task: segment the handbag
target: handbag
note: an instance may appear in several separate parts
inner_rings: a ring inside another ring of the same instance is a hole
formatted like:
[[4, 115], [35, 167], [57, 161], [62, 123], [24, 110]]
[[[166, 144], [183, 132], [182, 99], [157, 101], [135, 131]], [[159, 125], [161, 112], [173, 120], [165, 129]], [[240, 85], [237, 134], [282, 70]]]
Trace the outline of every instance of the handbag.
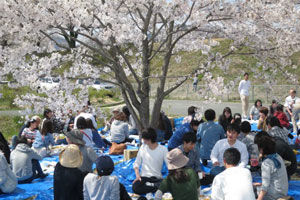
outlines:
[[112, 155], [119, 155], [123, 154], [124, 150], [127, 149], [126, 143], [125, 145], [124, 143], [118, 144], [114, 142], [112, 142], [112, 145], [109, 150], [109, 154]]

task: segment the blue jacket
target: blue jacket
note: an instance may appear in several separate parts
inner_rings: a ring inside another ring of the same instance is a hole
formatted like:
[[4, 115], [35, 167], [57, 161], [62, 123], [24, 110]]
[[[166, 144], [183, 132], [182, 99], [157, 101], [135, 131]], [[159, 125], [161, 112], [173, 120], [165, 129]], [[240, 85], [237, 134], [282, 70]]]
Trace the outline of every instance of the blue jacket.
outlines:
[[188, 123], [184, 123], [186, 124], [181, 125], [173, 134], [168, 143], [168, 149], [171, 150], [183, 144], [183, 143], [182, 139], [184, 134], [188, 132], [193, 132], [193, 130], [190, 124]]
[[42, 136], [40, 132], [38, 131], [37, 130], [37, 135], [36, 135], [34, 143], [31, 145], [36, 148], [48, 147], [50, 144], [53, 145], [55, 144], [53, 137], [54, 136], [50, 133], [46, 133], [48, 134], [46, 136]]
[[179, 146], [178, 149], [180, 149], [183, 153], [183, 154], [189, 158], [189, 160], [187, 164], [186, 165], [186, 166], [191, 168], [195, 170], [197, 172], [203, 171], [201, 169], [201, 168], [199, 156], [197, 150], [195, 148], [189, 152], [187, 154], [184, 150], [183, 145]]
[[94, 145], [95, 146], [99, 148], [106, 147], [106, 145], [100, 136], [97, 130], [93, 129], [92, 131], [93, 135], [93, 139]]
[[222, 126], [213, 122], [214, 121], [209, 121], [199, 125], [197, 132], [197, 146], [199, 154], [201, 159], [205, 159], [209, 160], [211, 152], [214, 146], [218, 140], [225, 138], [225, 132]]

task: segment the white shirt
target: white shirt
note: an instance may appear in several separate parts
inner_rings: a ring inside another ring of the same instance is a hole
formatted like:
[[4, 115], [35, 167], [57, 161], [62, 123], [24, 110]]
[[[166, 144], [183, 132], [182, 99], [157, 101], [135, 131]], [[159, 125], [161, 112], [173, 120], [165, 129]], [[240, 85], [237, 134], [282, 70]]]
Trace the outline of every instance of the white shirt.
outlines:
[[162, 178], [162, 176], [161, 172], [163, 165], [164, 161], [166, 165], [167, 163], [167, 155], [168, 151], [167, 148], [159, 144], [158, 145], [155, 150], [150, 149], [148, 145], [143, 144], [138, 152], [136, 160], [134, 164], [134, 168], [138, 168], [142, 165], [141, 170], [140, 176], [143, 177], [151, 177], [153, 176], [158, 178]]
[[287, 107], [291, 110], [293, 107], [293, 103], [294, 105], [297, 101], [297, 104], [300, 99], [297, 97], [291, 98], [293, 97], [289, 96], [287, 97], [286, 97], [284, 106]]
[[228, 168], [224, 171], [216, 176], [213, 181], [211, 199], [214, 200], [255, 200], [255, 197], [252, 184], [252, 179], [250, 171], [248, 169], [237, 167], [230, 167], [232, 168]]
[[249, 80], [245, 81], [247, 80], [241, 80], [239, 84], [238, 90], [240, 94], [240, 95], [244, 95], [249, 96], [249, 91], [251, 87], [251, 81]]
[[220, 166], [224, 166], [223, 157], [223, 155], [226, 149], [233, 147], [239, 150], [241, 154], [241, 161], [238, 166], [241, 167], [246, 167], [248, 163], [248, 153], [247, 148], [245, 144], [238, 140], [236, 140], [235, 144], [231, 146], [230, 145], [228, 142], [227, 138], [226, 138], [218, 141], [213, 148], [210, 157], [212, 161], [212, 163], [219, 162], [220, 164]]
[[81, 130], [83, 134], [83, 140], [84, 140], [86, 144], [84, 145], [91, 147], [95, 146], [94, 145], [93, 138], [93, 134], [91, 129], [83, 129], [85, 130]]
[[138, 129], [136, 127], [136, 123], [132, 115], [130, 115], [129, 118], [129, 129]]
[[95, 118], [92, 114], [88, 113], [81, 113], [75, 117], [74, 124], [74, 129], [77, 129], [77, 121], [79, 117], [84, 117], [86, 119], [91, 119], [93, 124], [94, 128], [97, 129], [97, 124]]

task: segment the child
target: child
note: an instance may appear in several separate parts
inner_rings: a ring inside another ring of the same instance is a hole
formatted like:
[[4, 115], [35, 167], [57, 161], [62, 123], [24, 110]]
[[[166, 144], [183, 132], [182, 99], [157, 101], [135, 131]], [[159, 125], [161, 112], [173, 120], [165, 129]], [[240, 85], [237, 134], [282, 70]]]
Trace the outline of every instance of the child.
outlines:
[[92, 173], [89, 173], [84, 179], [83, 187], [84, 199], [99, 200], [105, 200], [109, 199], [114, 200], [120, 200], [118, 199], [125, 200], [131, 200], [127, 192], [122, 184], [119, 184], [119, 179], [115, 176], [111, 176], [112, 173], [114, 169], [114, 164], [112, 160], [109, 156], [105, 155], [101, 155], [103, 156], [98, 157], [96, 161], [96, 167], [97, 175]]
[[29, 183], [36, 178], [45, 178], [48, 174], [44, 174], [41, 168], [40, 164], [38, 160], [42, 160], [42, 157], [32, 150], [29, 146], [27, 142], [27, 139], [23, 136], [17, 138], [17, 145], [15, 149], [11, 153], [10, 159], [13, 173], [16, 175], [19, 184], [24, 183]]
[[43, 124], [43, 127], [41, 132], [42, 133], [38, 132], [37, 133], [35, 140], [32, 145], [33, 149], [41, 156], [43, 157], [48, 156], [46, 155], [50, 153], [49, 144], [54, 145], [55, 143], [52, 134], [52, 124], [51, 120], [47, 119], [46, 119]]

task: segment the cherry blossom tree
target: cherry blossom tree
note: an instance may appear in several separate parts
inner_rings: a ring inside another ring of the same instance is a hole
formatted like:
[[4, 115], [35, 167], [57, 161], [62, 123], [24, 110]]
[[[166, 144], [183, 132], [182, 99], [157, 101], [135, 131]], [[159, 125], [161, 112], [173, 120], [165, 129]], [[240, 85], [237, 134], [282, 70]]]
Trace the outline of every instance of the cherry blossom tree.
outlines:
[[[71, 66], [60, 76], [63, 81], [62, 86], [52, 91], [47, 91], [48, 97], [34, 97], [29, 95], [25, 97], [27, 103], [22, 103], [20, 97], [16, 102], [20, 104], [28, 104], [34, 100], [34, 106], [41, 108], [50, 103], [55, 109], [76, 104], [82, 106], [83, 102], [87, 100], [87, 88], [82, 88], [81, 93], [76, 96], [72, 92], [79, 87], [70, 82], [67, 78], [74, 78], [84, 75], [115, 84], [120, 88], [124, 100], [140, 129], [150, 126], [157, 126], [159, 115], [164, 98], [192, 76], [196, 72], [204, 75], [208, 88], [217, 94], [224, 92], [224, 79], [220, 77], [214, 78], [209, 70], [218, 67], [224, 69], [230, 65], [230, 61], [226, 60], [231, 55], [243, 54], [256, 56], [262, 60], [262, 65], [275, 68], [268, 59], [272, 55], [277, 55], [279, 51], [283, 51], [283, 26], [274, 24], [280, 18], [279, 24], [286, 23], [287, 16], [296, 14], [290, 12], [282, 18], [274, 13], [267, 13], [268, 9], [279, 9], [284, 7], [293, 6], [292, 2], [280, 1], [271, 6], [262, 1], [256, 1], [188, 0], [148, 0], [144, 1], [134, 0], [116, 0], [112, 1], [98, 0], [66, 0], [58, 1], [36, 0], [4, 0], [0, 5], [0, 34], [1, 40], [0, 61], [2, 65], [1, 76], [11, 74], [18, 83], [14, 86], [25, 85], [30, 85], [34, 90], [37, 86], [37, 79], [42, 75], [50, 75], [53, 70], [60, 67], [65, 63], [72, 62]], [[190, 74], [185, 74], [179, 77], [175, 85], [169, 88], [165, 88], [165, 84], [168, 80], [169, 67], [172, 60], [181, 63], [181, 58], [178, 53], [183, 51], [200, 51], [199, 63]], [[216, 35], [233, 41], [225, 54], [211, 52], [211, 47], [219, 44], [213, 39]], [[159, 83], [154, 101], [154, 107], [151, 113], [149, 106], [151, 80]], [[159, 73], [154, 73], [152, 64], [155, 59], [163, 59]], [[233, 88], [234, 83], [227, 84], [227, 88]], [[65, 40], [63, 44], [59, 39]], [[246, 46], [247, 52], [243, 51]], [[55, 99], [49, 101], [50, 97]]]

